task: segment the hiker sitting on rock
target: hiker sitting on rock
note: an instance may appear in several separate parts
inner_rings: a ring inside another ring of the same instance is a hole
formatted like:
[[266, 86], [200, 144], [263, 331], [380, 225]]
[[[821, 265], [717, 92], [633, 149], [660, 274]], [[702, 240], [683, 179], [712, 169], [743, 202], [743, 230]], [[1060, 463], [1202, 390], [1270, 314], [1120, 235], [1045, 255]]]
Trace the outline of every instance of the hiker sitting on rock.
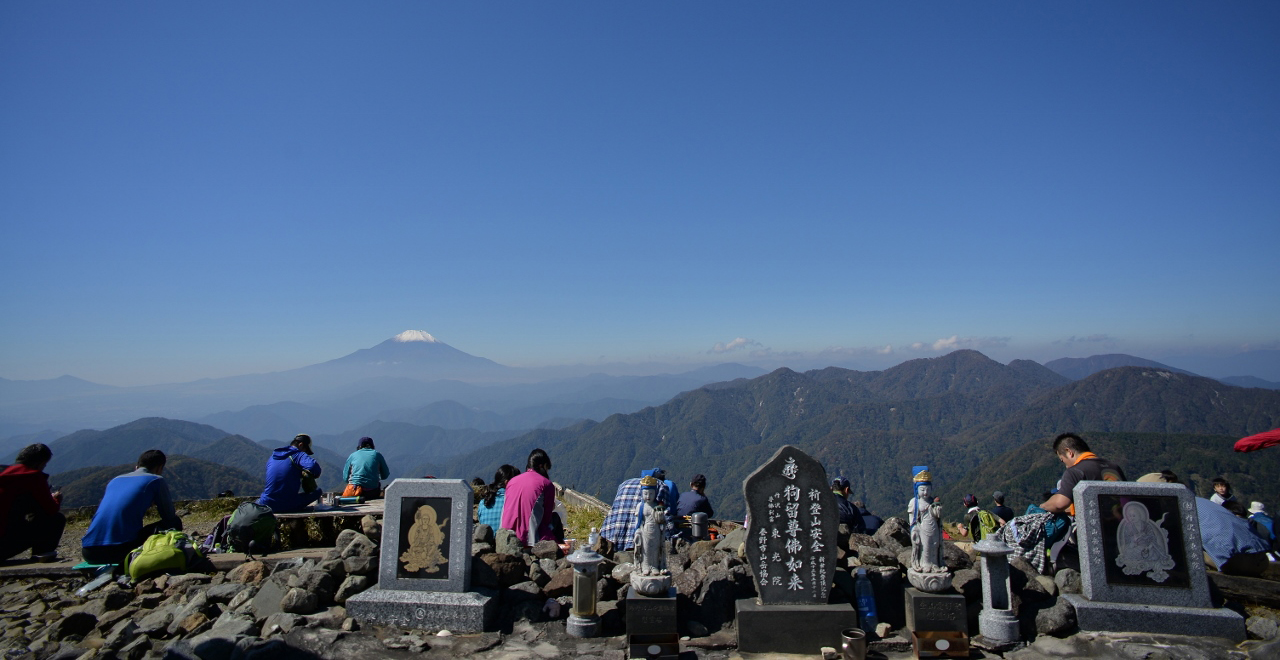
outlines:
[[[167, 459], [163, 452], [153, 449], [141, 453], [134, 471], [115, 477], [108, 483], [104, 496], [95, 513], [87, 532], [82, 539], [82, 553], [85, 561], [92, 564], [121, 564], [129, 552], [141, 546], [146, 539], [162, 530], [183, 530], [183, 523], [176, 514], [169, 490], [162, 475]], [[144, 526], [143, 519], [145, 513], [152, 505], [156, 506], [161, 520]]]
[[289, 446], [276, 449], [268, 460], [266, 468], [266, 485], [257, 503], [270, 507], [277, 514], [299, 512], [320, 499], [322, 492], [315, 480], [321, 475], [321, 466], [312, 457], [312, 440], [307, 434], [298, 434]]
[[358, 443], [357, 450], [349, 456], [343, 468], [343, 479], [347, 485], [343, 493], [343, 497], [353, 497], [378, 498], [382, 496], [381, 480], [389, 477], [390, 472], [384, 457], [375, 448], [373, 438], [363, 436]]
[[[628, 479], [621, 482], [615, 494], [610, 511], [600, 528], [600, 537], [608, 542], [617, 550], [631, 550], [634, 546], [634, 534], [639, 522], [635, 516], [636, 507], [643, 499], [641, 480], [643, 476], [652, 476], [652, 470], [644, 470], [640, 477]], [[666, 501], [667, 486], [661, 480], [658, 484], [658, 500]]]
[[33, 560], [51, 562], [57, 559], [57, 550], [66, 522], [65, 516], [60, 513], [61, 492], [50, 492], [48, 477], [43, 471], [53, 454], [47, 445], [37, 443], [25, 447], [18, 453], [15, 464], [5, 467], [0, 473], [0, 560], [6, 560], [30, 548]]
[[551, 460], [543, 449], [534, 449], [528, 457], [526, 471], [510, 479], [506, 488], [501, 527], [515, 532], [516, 537], [524, 546], [531, 547], [541, 540], [555, 540], [552, 518], [555, 506], [555, 488], [549, 478]]

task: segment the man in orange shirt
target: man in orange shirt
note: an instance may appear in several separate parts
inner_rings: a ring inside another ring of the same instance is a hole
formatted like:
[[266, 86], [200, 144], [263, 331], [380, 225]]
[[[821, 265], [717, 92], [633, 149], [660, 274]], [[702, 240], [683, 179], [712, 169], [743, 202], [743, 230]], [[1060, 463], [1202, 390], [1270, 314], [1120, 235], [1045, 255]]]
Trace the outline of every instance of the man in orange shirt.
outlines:
[[1065, 513], [1074, 516], [1073, 489], [1081, 481], [1093, 480], [1106, 481], [1126, 481], [1124, 474], [1119, 467], [1093, 453], [1081, 437], [1073, 433], [1063, 433], [1055, 438], [1053, 448], [1058, 458], [1066, 467], [1056, 492], [1040, 507], [1051, 513]]

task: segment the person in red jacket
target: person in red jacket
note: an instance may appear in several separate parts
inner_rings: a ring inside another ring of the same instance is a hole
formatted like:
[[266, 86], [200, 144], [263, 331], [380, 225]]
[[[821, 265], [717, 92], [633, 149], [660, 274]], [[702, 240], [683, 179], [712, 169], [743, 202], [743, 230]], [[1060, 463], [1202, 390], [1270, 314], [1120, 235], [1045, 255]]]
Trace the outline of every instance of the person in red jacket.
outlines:
[[48, 477], [43, 470], [53, 456], [48, 446], [38, 443], [27, 446], [18, 453], [15, 464], [5, 467], [0, 473], [0, 560], [9, 559], [30, 548], [33, 560], [51, 562], [57, 560], [57, 550], [66, 522], [65, 516], [60, 512], [61, 492], [50, 492]]

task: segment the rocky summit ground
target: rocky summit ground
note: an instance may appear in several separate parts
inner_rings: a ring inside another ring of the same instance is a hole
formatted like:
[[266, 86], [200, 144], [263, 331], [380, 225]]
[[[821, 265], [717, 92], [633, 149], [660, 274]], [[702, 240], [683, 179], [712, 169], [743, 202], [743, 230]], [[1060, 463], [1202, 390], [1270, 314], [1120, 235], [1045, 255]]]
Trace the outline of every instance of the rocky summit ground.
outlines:
[[[620, 660], [625, 656], [625, 619], [618, 596], [631, 568], [628, 552], [613, 553], [602, 566], [599, 584], [602, 637], [583, 640], [566, 635], [564, 623], [570, 600], [572, 570], [553, 542], [522, 550], [508, 532], [477, 524], [473, 541], [473, 582], [498, 594], [497, 616], [492, 631], [479, 634], [365, 625], [346, 615], [345, 599], [375, 584], [381, 532], [377, 519], [365, 517], [358, 529], [342, 530], [331, 550], [317, 550], [315, 558], [251, 560], [224, 571], [160, 576], [133, 584], [114, 582], [81, 596], [75, 592], [87, 582], [83, 576], [7, 578], [0, 582], [0, 651], [6, 659], [160, 659], [236, 660], [254, 658], [340, 659], [353, 658], [594, 658]], [[1029, 644], [998, 650], [974, 649], [971, 657], [1022, 660], [1080, 657], [1168, 660], [1280, 658], [1275, 612], [1264, 608], [1247, 612], [1251, 640], [1238, 644], [1216, 638], [1082, 633], [1074, 629], [1074, 615], [1057, 595], [1078, 589], [1078, 575], [1036, 576], [1020, 565], [1015, 572], [1016, 598]], [[670, 562], [679, 594], [682, 659], [818, 657], [745, 654], [737, 652], [733, 602], [755, 593], [733, 537], [719, 541], [677, 545]], [[877, 601], [888, 603], [901, 596], [901, 524], [893, 518], [874, 536], [852, 535], [843, 543], [841, 559], [848, 566], [863, 565], [876, 574]], [[869, 658], [913, 658], [906, 636], [886, 606], [884, 637], [872, 643]], [[980, 591], [981, 574], [963, 552], [950, 545], [946, 557], [955, 574], [956, 589], [968, 599]]]

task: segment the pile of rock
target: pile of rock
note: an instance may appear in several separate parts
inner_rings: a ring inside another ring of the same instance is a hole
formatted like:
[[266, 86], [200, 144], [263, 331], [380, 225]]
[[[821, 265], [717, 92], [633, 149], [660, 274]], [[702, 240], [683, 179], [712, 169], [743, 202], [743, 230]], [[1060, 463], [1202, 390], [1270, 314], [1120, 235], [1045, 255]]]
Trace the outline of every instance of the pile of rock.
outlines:
[[[904, 573], [911, 560], [910, 530], [905, 520], [891, 517], [873, 535], [855, 534], [842, 535], [839, 556], [851, 570], [859, 566], [866, 566], [876, 588], [877, 601], [881, 609], [880, 618], [896, 627], [902, 626], [902, 602], [900, 594], [902, 581], [894, 582], [893, 576]], [[1064, 593], [1081, 593], [1080, 574], [1071, 568], [1061, 571], [1053, 578], [1041, 575], [1025, 560], [1014, 557], [1010, 562], [1012, 570], [1013, 610], [1019, 618], [1023, 639], [1032, 640], [1037, 634], [1063, 637], [1076, 631], [1074, 611], [1068, 601], [1057, 596]], [[982, 606], [982, 578], [980, 567], [969, 554], [954, 542], [943, 541], [944, 560], [949, 570], [953, 572], [952, 588], [965, 597], [968, 608], [970, 630], [976, 635], [978, 630], [978, 616]], [[843, 579], [838, 571], [837, 586], [842, 586]], [[843, 590], [852, 595], [851, 587]]]
[[[357, 627], [340, 603], [377, 580], [378, 543], [361, 532], [346, 530], [323, 560], [280, 562], [271, 567], [262, 561], [249, 561], [226, 573], [164, 575], [129, 586], [113, 582], [80, 598], [75, 590], [85, 582], [84, 578], [16, 580], [0, 586], [0, 608], [5, 626], [0, 645], [8, 657], [65, 658], [97, 657], [135, 660], [158, 656], [212, 659], [267, 657], [282, 651], [282, 635], [301, 627], [351, 631]], [[365, 530], [377, 532], [377, 523], [368, 518]]]
[[[531, 548], [523, 548], [509, 530], [498, 529], [496, 533], [487, 524], [474, 527], [472, 581], [473, 586], [498, 590], [499, 599], [497, 628], [509, 631], [519, 621], [537, 622], [566, 617], [572, 601], [573, 570], [556, 544], [549, 541], [540, 542]], [[742, 540], [727, 538], [720, 542], [676, 543], [669, 565], [678, 594], [679, 619], [685, 627], [684, 634], [702, 636], [731, 625], [734, 618], [734, 600], [755, 595], [750, 573], [736, 551]], [[625, 610], [625, 589], [635, 564], [631, 552], [608, 553], [600, 566], [597, 590], [603, 635], [618, 635], [624, 632]]]

